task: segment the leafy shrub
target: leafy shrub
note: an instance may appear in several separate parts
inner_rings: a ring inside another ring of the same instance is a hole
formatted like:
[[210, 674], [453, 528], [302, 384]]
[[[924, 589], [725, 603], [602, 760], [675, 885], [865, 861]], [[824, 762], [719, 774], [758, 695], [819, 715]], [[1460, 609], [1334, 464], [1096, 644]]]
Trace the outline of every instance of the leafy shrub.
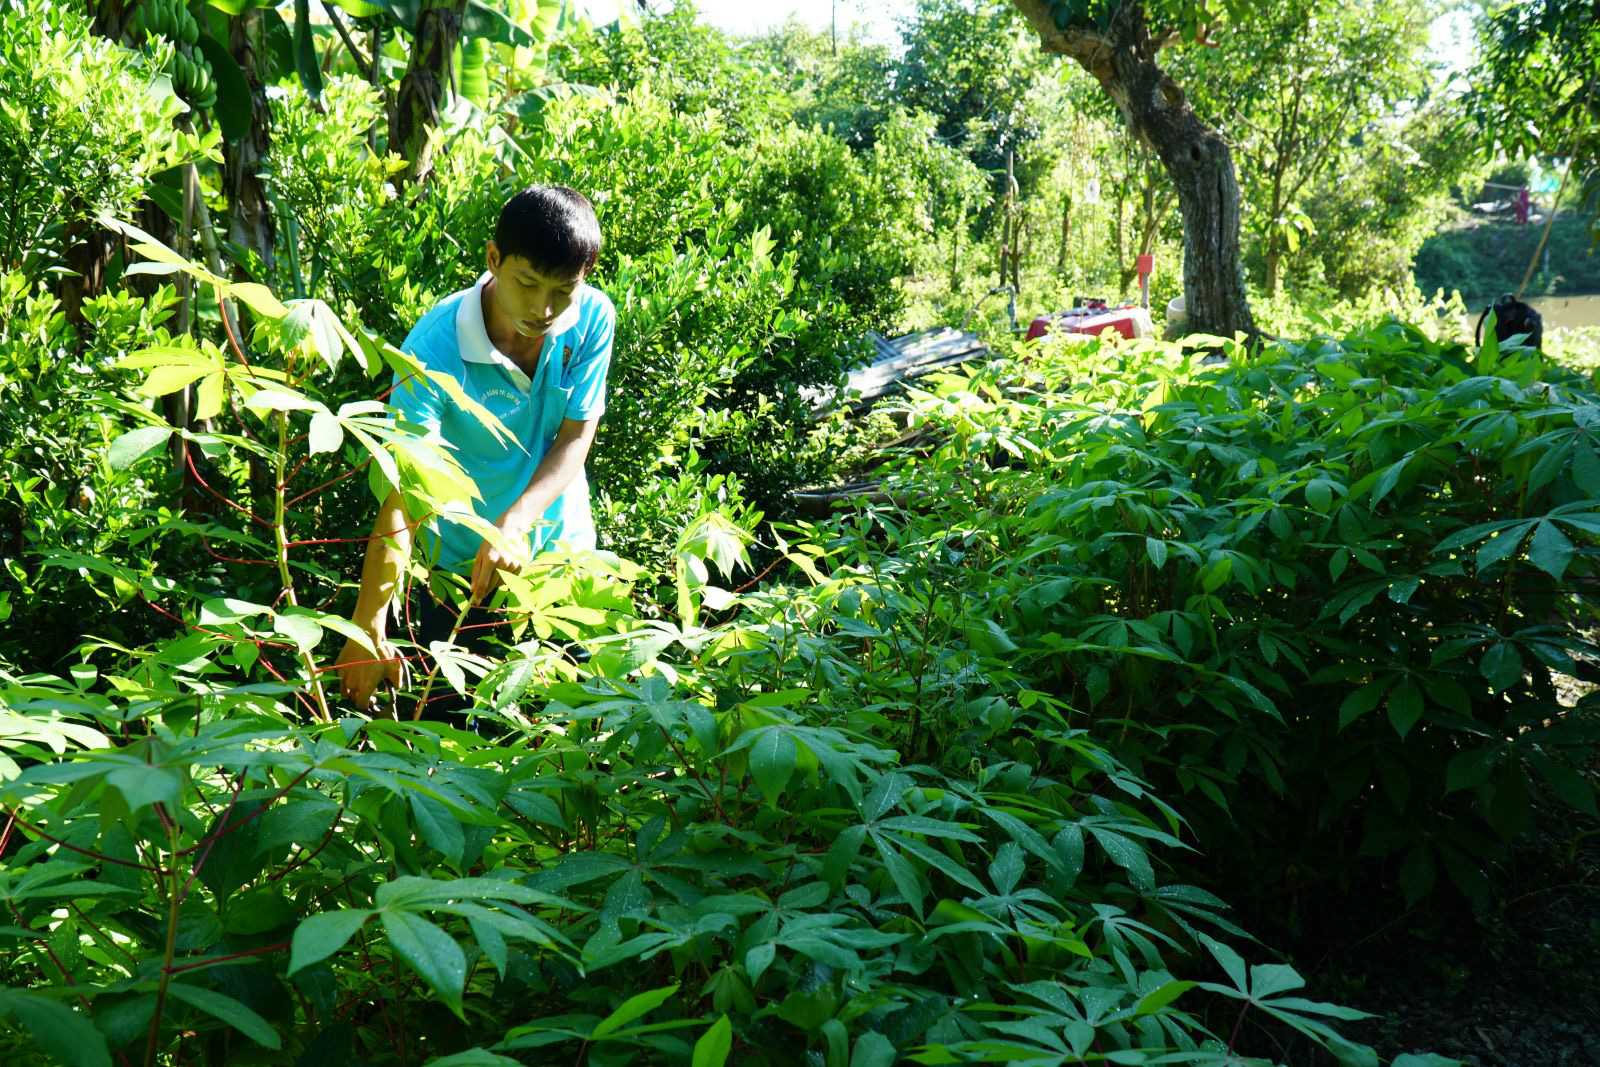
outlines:
[[132, 591], [100, 588], [69, 571], [43, 569], [42, 556], [54, 550], [71, 550], [93, 556], [127, 554], [130, 538], [147, 537], [153, 509], [172, 497], [173, 479], [150, 471], [130, 472], [119, 469], [121, 454], [106, 447], [119, 432], [116, 410], [106, 402], [133, 379], [111, 365], [136, 340], [170, 343], [166, 325], [177, 297], [172, 286], [159, 286], [146, 301], [122, 291], [91, 299], [83, 305], [84, 337], [67, 320], [58, 300], [41, 286], [31, 291], [23, 273], [0, 274], [0, 567], [0, 619], [6, 622], [0, 662], [31, 669], [57, 664], [78, 641], [84, 618], [99, 618], [106, 637], [139, 644], [153, 634], [149, 613], [116, 612]]
[[[1016, 647], [953, 578], [984, 559], [980, 531], [923, 530], [880, 516], [783, 549], [801, 581], [739, 598], [710, 584], [744, 559], [727, 521], [708, 518], [679, 540], [677, 621], [640, 622], [627, 595], [634, 569], [612, 557], [548, 558], [506, 586], [517, 635], [485, 656], [442, 641], [416, 651], [416, 683], [397, 697], [398, 720], [332, 713], [318, 653], [351, 627], [311, 605], [285, 481], [300, 456], [351, 448], [422, 506], [445, 508], [467, 491], [449, 457], [363, 400], [332, 409], [317, 397], [343, 359], [410, 370], [409, 357], [339, 323], [316, 301], [281, 306], [267, 293], [184, 267], [217, 292], [249, 304], [262, 322], [257, 355], [157, 346], [125, 360], [157, 395], [189, 380], [252, 433], [203, 435], [218, 454], [251, 454], [269, 466], [274, 488], [266, 528], [232, 510], [188, 530], [264, 556], [283, 584], [255, 601], [239, 596], [244, 570], [214, 588], [83, 553], [55, 551], [51, 562], [131, 586], [182, 625], [178, 636], [135, 647], [92, 640], [67, 676], [8, 677], [0, 691], [0, 891], [11, 917], [0, 967], [0, 1010], [29, 1036], [21, 1055], [98, 1066], [112, 1056], [268, 1063], [349, 1062], [387, 1055], [448, 1065], [585, 1057], [591, 1062], [891, 1064], [1111, 1056], [1128, 1062], [1241, 1063], [1250, 1029], [1216, 1037], [1192, 1009], [1197, 982], [1174, 977], [1186, 952], [1203, 946], [1222, 980], [1198, 982], [1201, 992], [1288, 1027], [1354, 1065], [1377, 1062], [1326, 1023], [1359, 1013], [1284, 995], [1302, 983], [1288, 966], [1247, 966], [1219, 937], [1236, 933], [1214, 895], [1168, 877], [1184, 821], [1082, 726], [1070, 705], [1030, 686], [1011, 660]], [[112, 405], [140, 423], [111, 445], [133, 470], [174, 431], [134, 406]], [[426, 717], [435, 681], [472, 700], [471, 726]], [[897, 552], [870, 551], [874, 528], [895, 537]]]
[[1457, 340], [1473, 322], [1458, 290], [1435, 290], [1430, 298], [1410, 277], [1397, 284], [1371, 288], [1357, 297], [1342, 300], [1326, 289], [1295, 286], [1274, 296], [1252, 293], [1252, 311], [1262, 329], [1279, 337], [1300, 338], [1315, 335], [1340, 336], [1377, 327], [1393, 319], [1411, 324], [1433, 340]]
[[277, 148], [266, 178], [279, 219], [277, 269], [267, 274], [255, 263], [256, 275], [297, 297], [318, 297], [355, 315], [382, 335], [398, 340], [442, 297], [471, 283], [483, 269], [483, 250], [514, 181], [506, 140], [482, 115], [454, 112], [437, 133], [441, 141], [429, 183], [400, 192], [392, 179], [405, 165], [397, 155], [375, 153], [368, 148], [368, 131], [385, 122], [377, 91], [357, 78], [331, 77], [316, 102], [297, 88], [273, 96], [273, 134]]
[[33, 281], [59, 261], [71, 226], [86, 223], [102, 211], [125, 213], [136, 205], [154, 174], [215, 153], [219, 134], [190, 135], [173, 127], [173, 120], [184, 108], [164, 78], [158, 78], [160, 63], [146, 68], [144, 58], [88, 31], [87, 20], [75, 9], [51, 2], [21, 5], [6, 1], [0, 11], [8, 27], [0, 46], [0, 176], [0, 270], [20, 270]]
[[1543, 347], [1553, 362], [1578, 370], [1589, 372], [1592, 376], [1595, 370], [1600, 368], [1600, 326], [1583, 327], [1563, 327], [1547, 330]]
[[1535, 793], [1593, 814], [1596, 782], [1588, 763], [1600, 736], [1600, 701], [1560, 706], [1552, 676], [1583, 673], [1577, 658], [1597, 651], [1575, 626], [1595, 605], [1596, 535], [1600, 533], [1600, 410], [1592, 384], [1523, 350], [1466, 349], [1395, 323], [1346, 338], [1274, 347], [1221, 368], [1195, 366], [1175, 349], [1151, 344], [1057, 349], [996, 370], [946, 378], [910, 409], [947, 437], [935, 453], [904, 464], [888, 490], [916, 507], [888, 543], [946, 543], [962, 556], [960, 613], [979, 609], [1019, 673], [1066, 704], [1067, 721], [1106, 743], [1158, 789], [1187, 798], [1181, 807], [1208, 853], [1227, 855], [1260, 906], [1323, 878], [1349, 885], [1397, 875], [1409, 901], [1430, 893], [1441, 874], [1475, 899], [1487, 893], [1486, 869], [1525, 827]]
[[714, 114], [727, 127], [731, 141], [744, 144], [763, 128], [788, 121], [794, 105], [772, 66], [757, 49], [699, 21], [700, 15], [692, 3], [680, 3], [662, 12], [648, 11], [634, 24], [619, 20], [597, 28], [579, 26], [561, 38], [552, 51], [552, 62], [567, 82], [615, 89], [625, 93], [645, 84], [651, 84], [678, 114], [690, 115]]

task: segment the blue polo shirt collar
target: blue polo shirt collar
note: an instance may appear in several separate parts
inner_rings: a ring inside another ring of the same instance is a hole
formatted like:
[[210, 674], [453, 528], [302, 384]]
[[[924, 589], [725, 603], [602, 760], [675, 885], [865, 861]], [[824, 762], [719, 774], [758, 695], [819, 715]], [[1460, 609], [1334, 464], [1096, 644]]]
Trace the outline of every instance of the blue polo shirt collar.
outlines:
[[[456, 327], [460, 355], [464, 361], [494, 365], [503, 369], [519, 391], [526, 393], [531, 389], [531, 379], [513, 361], [494, 346], [487, 333], [483, 305], [484, 286], [492, 275], [486, 271], [458, 305]], [[540, 365], [551, 348], [553, 339], [576, 326], [582, 316], [579, 301], [575, 298], [573, 303], [558, 317], [547, 332], [541, 350]]]

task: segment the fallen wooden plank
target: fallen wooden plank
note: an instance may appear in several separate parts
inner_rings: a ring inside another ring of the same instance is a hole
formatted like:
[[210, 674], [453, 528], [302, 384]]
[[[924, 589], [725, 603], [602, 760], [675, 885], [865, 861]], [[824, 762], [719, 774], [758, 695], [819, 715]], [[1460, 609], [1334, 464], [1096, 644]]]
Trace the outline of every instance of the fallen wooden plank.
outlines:
[[988, 356], [989, 350], [977, 335], [947, 327], [888, 339], [873, 334], [872, 341], [880, 356], [871, 365], [850, 373], [846, 390], [859, 394], [862, 401], [873, 400], [888, 392], [895, 383], [969, 360]]
[[819, 417], [843, 396], [848, 398], [853, 409], [858, 411], [897, 388], [901, 382], [974, 359], [988, 357], [989, 349], [976, 334], [946, 327], [890, 338], [872, 331], [866, 336], [873, 349], [873, 361], [849, 373], [844, 389], [803, 389], [802, 394], [811, 404], [814, 417]]

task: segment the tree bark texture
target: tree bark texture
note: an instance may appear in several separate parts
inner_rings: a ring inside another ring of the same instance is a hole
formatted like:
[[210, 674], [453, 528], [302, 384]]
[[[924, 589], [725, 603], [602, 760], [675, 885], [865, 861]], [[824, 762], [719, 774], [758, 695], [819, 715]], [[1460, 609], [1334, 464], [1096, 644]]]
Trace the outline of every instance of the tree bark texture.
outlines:
[[1231, 155], [1224, 138], [1197, 115], [1178, 86], [1156, 61], [1164, 41], [1152, 35], [1142, 2], [1122, 2], [1106, 28], [1057, 27], [1044, 0], [1013, 0], [1040, 37], [1042, 50], [1069, 56], [1093, 75], [1115, 103], [1132, 134], [1153, 150], [1174, 184], [1184, 222], [1184, 271], [1186, 314], [1190, 330], [1230, 337], [1237, 333], [1258, 336], [1245, 291], [1239, 251], [1240, 195]]
[[466, 0], [423, 0], [411, 41], [407, 69], [400, 84], [390, 127], [389, 150], [402, 156], [409, 164], [405, 177], [414, 182], [425, 181], [431, 169], [428, 133], [438, 125], [450, 77], [453, 52], [460, 40]]
[[260, 173], [270, 148], [270, 109], [258, 72], [256, 43], [261, 11], [253, 8], [229, 19], [228, 49], [242, 69], [251, 92], [252, 116], [248, 133], [236, 144], [223, 144], [223, 182], [229, 201], [228, 239], [234, 244], [253, 251], [269, 269], [274, 261], [275, 224]]

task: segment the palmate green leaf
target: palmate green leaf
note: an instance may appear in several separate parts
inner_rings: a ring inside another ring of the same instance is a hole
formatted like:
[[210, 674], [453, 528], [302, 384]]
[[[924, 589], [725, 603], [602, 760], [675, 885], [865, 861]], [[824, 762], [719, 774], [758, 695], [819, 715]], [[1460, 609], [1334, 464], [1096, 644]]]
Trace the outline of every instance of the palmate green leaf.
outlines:
[[337, 317], [324, 301], [314, 298], [290, 301], [287, 315], [281, 320], [280, 327], [286, 343], [305, 347], [322, 360], [330, 371], [336, 371], [345, 350], [344, 336]]
[[1144, 849], [1130, 838], [1099, 826], [1091, 825], [1087, 827], [1090, 834], [1112, 860], [1126, 871], [1135, 889], [1149, 890], [1154, 888], [1154, 874], [1147, 854]]
[[[140, 228], [103, 212], [95, 220], [112, 232], [122, 233], [133, 240], [132, 249], [155, 263], [183, 271], [215, 292], [241, 301], [260, 317], [276, 320], [286, 314], [286, 309], [264, 285], [251, 282], [234, 283], [214, 274], [205, 267], [182, 256]], [[132, 273], [143, 264], [137, 264], [127, 272]]]
[[1404, 738], [1422, 716], [1424, 708], [1423, 691], [1414, 676], [1407, 674], [1398, 681], [1388, 695], [1387, 706], [1390, 722], [1400, 737]]
[[1552, 521], [1544, 520], [1538, 522], [1528, 546], [1528, 560], [1558, 581], [1562, 578], [1576, 550], [1571, 542]]
[[1476, 554], [1475, 563], [1477, 569], [1480, 573], [1515, 553], [1536, 521], [1530, 520], [1515, 524], [1498, 532], [1485, 541]]
[[869, 831], [891, 880], [895, 888], [904, 899], [915, 915], [922, 916], [927, 885], [895, 846], [890, 835]]
[[724, 1067], [732, 1047], [732, 1024], [725, 1013], [696, 1041], [692, 1054], [691, 1067]]
[[1222, 942], [1203, 934], [1199, 938], [1233, 984], [1233, 991], [1243, 995], [1248, 995], [1248, 973], [1244, 960], [1234, 949]]
[[160, 397], [177, 391], [214, 372], [214, 367], [209, 363], [199, 363], [159, 366], [152, 369], [138, 390], [141, 395], [152, 397]]
[[681, 985], [676, 984], [638, 994], [629, 998], [613, 1012], [598, 1023], [590, 1033], [589, 1040], [597, 1041], [616, 1031], [658, 1007], [677, 992]]
[[1328, 478], [1317, 478], [1310, 481], [1305, 488], [1305, 496], [1311, 507], [1318, 512], [1325, 513], [1331, 508], [1333, 497], [1333, 484]]
[[326, 407], [319, 402], [287, 388], [258, 389], [245, 402], [245, 406], [256, 412], [277, 411], [298, 411], [327, 412]]
[[1452, 758], [1446, 768], [1445, 781], [1445, 792], [1452, 792], [1464, 789], [1474, 788], [1486, 780], [1500, 760], [1503, 751], [1500, 745], [1490, 745], [1461, 752]]
[[448, 933], [432, 922], [409, 912], [393, 910], [380, 911], [381, 923], [395, 952], [458, 1016], [462, 1015], [462, 997], [466, 974], [466, 961], [462, 949]]
[[744, 964], [752, 985], [756, 984], [775, 959], [776, 947], [772, 942], [765, 942], [754, 946], [746, 952]]
[[327, 412], [316, 412], [312, 415], [307, 446], [309, 454], [330, 453], [338, 452], [343, 445], [344, 433], [339, 417]]
[[1514, 642], [1500, 641], [1490, 646], [1480, 662], [1479, 669], [1481, 674], [1490, 684], [1494, 692], [1501, 692], [1520, 682], [1523, 676], [1523, 663], [1519, 652]]
[[338, 952], [375, 912], [365, 909], [342, 909], [335, 911], [317, 913], [302, 921], [296, 928], [291, 940], [291, 956], [287, 974], [291, 975]]
[[288, 639], [301, 654], [308, 654], [314, 650], [323, 638], [323, 630], [315, 620], [296, 614], [281, 614], [273, 612], [273, 632]]
[[771, 725], [759, 728], [761, 734], [749, 749], [749, 764], [751, 772], [767, 803], [775, 804], [793, 774], [797, 760], [797, 744], [785, 725]]
[[1539, 774], [1552, 793], [1564, 803], [1581, 812], [1593, 816], [1597, 813], [1597, 791], [1600, 787], [1600, 782], [1593, 776], [1577, 770], [1556, 758], [1536, 751], [1526, 751], [1525, 757], [1529, 763]]
[[265, 1048], [276, 1049], [281, 1048], [281, 1039], [269, 1023], [257, 1013], [236, 999], [219, 992], [181, 982], [172, 982], [168, 987], [168, 995], [222, 1021]]
[[1052, 848], [1060, 860], [1062, 871], [1070, 881], [1075, 881], [1084, 868], [1086, 849], [1082, 827], [1077, 822], [1069, 822], [1063, 826], [1051, 842]]
[[505, 978], [508, 959], [507, 945], [503, 936], [493, 924], [480, 917], [468, 915], [467, 919], [470, 930], [481, 951], [494, 967], [501, 978]]
[[1353, 691], [1341, 703], [1339, 715], [1339, 729], [1343, 729], [1357, 718], [1375, 709], [1380, 699], [1391, 683], [1388, 678], [1367, 683]]
[[455, 864], [460, 865], [465, 848], [465, 838], [461, 824], [444, 805], [417, 792], [411, 792], [409, 798], [412, 812], [417, 821], [418, 834], [426, 843]]
[[142, 808], [157, 803], [169, 803], [176, 799], [182, 789], [182, 780], [178, 773], [165, 767], [141, 766], [137, 767], [123, 767], [109, 773], [106, 777], [106, 783], [121, 793], [131, 811], [137, 811]]
[[1582, 492], [1592, 498], [1600, 498], [1600, 451], [1591, 445], [1581, 443], [1574, 446], [1572, 461], [1572, 473], [1574, 481]]
[[112, 1061], [105, 1038], [88, 1017], [72, 1008], [45, 997], [14, 989], [0, 990], [0, 1017], [14, 1015], [41, 1049], [51, 1056], [52, 1061], [70, 1067], [111, 1067]]
[[1196, 982], [1175, 980], [1164, 983], [1141, 998], [1135, 1010], [1135, 1016], [1156, 1014], [1162, 1011], [1184, 993], [1195, 987]]
[[892, 1067], [898, 1056], [898, 1051], [892, 1042], [880, 1032], [868, 1031], [858, 1038], [852, 1048], [849, 1067]]
[[107, 461], [113, 470], [124, 470], [165, 444], [173, 432], [172, 427], [164, 425], [153, 425], [134, 429], [121, 435], [112, 442], [107, 451]]

